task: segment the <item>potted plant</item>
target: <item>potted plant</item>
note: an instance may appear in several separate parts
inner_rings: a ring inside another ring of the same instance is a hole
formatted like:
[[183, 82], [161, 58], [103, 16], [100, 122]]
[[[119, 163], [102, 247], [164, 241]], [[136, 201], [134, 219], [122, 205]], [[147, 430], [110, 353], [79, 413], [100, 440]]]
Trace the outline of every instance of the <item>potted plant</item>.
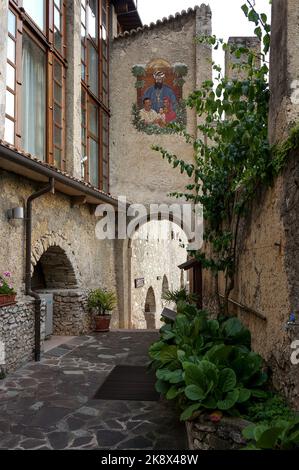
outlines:
[[15, 303], [16, 295], [16, 293], [13, 287], [11, 277], [11, 273], [9, 272], [4, 272], [3, 275], [0, 275], [0, 307], [7, 306]]
[[90, 291], [88, 298], [88, 305], [90, 309], [95, 309], [97, 313], [95, 317], [96, 326], [95, 331], [100, 332], [107, 332], [110, 328], [111, 312], [115, 307], [117, 302], [116, 299], [116, 295], [114, 292], [105, 290], [100, 288]]

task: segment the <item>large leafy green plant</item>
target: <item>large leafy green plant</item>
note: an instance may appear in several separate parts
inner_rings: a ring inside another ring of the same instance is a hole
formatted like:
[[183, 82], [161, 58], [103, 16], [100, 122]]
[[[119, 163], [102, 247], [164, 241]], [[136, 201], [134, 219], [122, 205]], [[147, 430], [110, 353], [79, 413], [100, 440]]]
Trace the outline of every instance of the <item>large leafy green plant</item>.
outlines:
[[207, 409], [217, 409], [237, 415], [246, 405], [250, 401], [268, 397], [264, 389], [268, 376], [264, 371], [261, 357], [250, 350], [251, 337], [249, 332], [237, 318], [222, 318], [217, 320], [209, 319], [207, 311], [199, 311], [194, 306], [185, 304], [185, 308], [176, 318], [173, 324], [166, 324], [160, 329], [161, 339], [150, 347], [149, 354], [152, 360], [151, 365], [156, 372], [157, 380], [156, 389], [168, 399], [177, 401], [182, 412], [181, 419], [189, 419], [196, 410]]
[[243, 431], [243, 435], [249, 442], [245, 449], [248, 450], [290, 450], [299, 449], [299, 418], [291, 420], [275, 420], [272, 424], [268, 425], [265, 424], [251, 425]]

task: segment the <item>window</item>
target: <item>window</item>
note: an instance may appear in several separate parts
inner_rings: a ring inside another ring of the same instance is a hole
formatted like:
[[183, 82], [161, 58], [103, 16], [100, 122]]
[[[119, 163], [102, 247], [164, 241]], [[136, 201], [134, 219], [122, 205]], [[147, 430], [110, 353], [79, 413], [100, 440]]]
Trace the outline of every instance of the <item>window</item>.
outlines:
[[46, 10], [45, 0], [23, 0], [23, 5], [22, 5], [27, 14], [29, 15], [39, 28], [43, 31], [45, 30], [45, 26]]
[[108, 61], [109, 45], [108, 41], [109, 33], [109, 17], [108, 12], [109, 2], [105, 0], [81, 0], [81, 67], [82, 91], [82, 175], [86, 181], [107, 192], [109, 191], [109, 143], [108, 139], [109, 131], [109, 76]]
[[8, 19], [7, 76], [6, 116], [5, 125], [5, 140], [19, 148], [31, 154], [60, 168], [64, 168], [65, 158], [64, 151], [65, 129], [65, 78], [66, 74], [65, 19], [65, 4], [63, 0], [11, 0]]
[[16, 54], [17, 20], [16, 15], [11, 11], [9, 11], [8, 16], [8, 36], [7, 51], [6, 90], [6, 100], [5, 129], [5, 133], [4, 137], [7, 142], [14, 144], [15, 142], [16, 113]]
[[22, 114], [21, 118], [22, 130], [22, 148], [43, 160], [46, 152], [46, 54], [44, 50], [40, 48], [28, 34], [24, 33], [22, 44], [22, 73], [23, 77], [22, 90]]

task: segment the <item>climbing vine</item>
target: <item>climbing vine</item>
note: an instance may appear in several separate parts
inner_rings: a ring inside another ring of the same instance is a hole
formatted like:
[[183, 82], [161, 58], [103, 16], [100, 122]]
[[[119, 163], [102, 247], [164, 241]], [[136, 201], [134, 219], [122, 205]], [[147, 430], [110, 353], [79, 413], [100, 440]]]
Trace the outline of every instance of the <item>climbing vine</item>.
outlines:
[[213, 62], [213, 68], [217, 78], [205, 81], [200, 89], [193, 92], [187, 101], [187, 105], [196, 111], [202, 123], [198, 126], [202, 136], [197, 139], [187, 133], [183, 128], [176, 124], [171, 127], [185, 137], [187, 142], [192, 143], [195, 153], [195, 163], [191, 164], [158, 146], [153, 146], [174, 168], [179, 167], [182, 173], [186, 173], [192, 180], [184, 193], [172, 193], [176, 197], [202, 204], [205, 223], [204, 239], [208, 248], [205, 253], [197, 252], [192, 254], [201, 262], [205, 268], [210, 268], [217, 278], [219, 270], [225, 273], [225, 298], [223, 306], [224, 312], [228, 312], [228, 297], [234, 286], [237, 241], [241, 220], [260, 185], [266, 186], [270, 185], [281, 166], [282, 158], [273, 158], [268, 138], [269, 91], [267, 57], [270, 45], [270, 29], [266, 15], [257, 12], [252, 1], [248, 0], [241, 8], [248, 20], [255, 23], [255, 34], [260, 39], [262, 46], [261, 52], [242, 46], [227, 44], [213, 36], [197, 38], [199, 42], [207, 44], [216, 49], [220, 47], [235, 57], [233, 72], [235, 76], [233, 79], [223, 76], [221, 68]]

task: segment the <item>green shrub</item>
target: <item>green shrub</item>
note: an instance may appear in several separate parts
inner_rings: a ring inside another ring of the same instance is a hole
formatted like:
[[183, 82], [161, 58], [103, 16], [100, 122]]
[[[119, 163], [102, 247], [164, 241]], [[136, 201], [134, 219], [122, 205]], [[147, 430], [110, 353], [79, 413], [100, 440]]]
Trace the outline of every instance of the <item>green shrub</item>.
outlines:
[[249, 426], [243, 431], [243, 435], [249, 442], [245, 450], [264, 450], [268, 449], [277, 450], [290, 450], [299, 448], [299, 418], [289, 420], [282, 420], [282, 419], [273, 421], [271, 425], [261, 424], [256, 425], [254, 424]]
[[224, 318], [217, 320], [209, 319], [207, 311], [200, 311], [193, 305], [185, 304], [183, 311], [178, 315], [173, 323], [164, 325], [160, 331], [160, 340], [150, 347], [149, 354], [152, 361], [151, 366], [156, 372], [157, 380], [156, 389], [169, 400], [176, 400], [181, 410], [181, 420], [190, 419], [195, 411], [205, 409], [225, 411], [230, 414], [236, 415], [247, 410], [249, 403], [268, 398], [269, 393], [265, 388], [269, 375], [263, 370], [263, 362], [261, 357], [250, 350], [251, 339], [250, 333], [237, 318]]

